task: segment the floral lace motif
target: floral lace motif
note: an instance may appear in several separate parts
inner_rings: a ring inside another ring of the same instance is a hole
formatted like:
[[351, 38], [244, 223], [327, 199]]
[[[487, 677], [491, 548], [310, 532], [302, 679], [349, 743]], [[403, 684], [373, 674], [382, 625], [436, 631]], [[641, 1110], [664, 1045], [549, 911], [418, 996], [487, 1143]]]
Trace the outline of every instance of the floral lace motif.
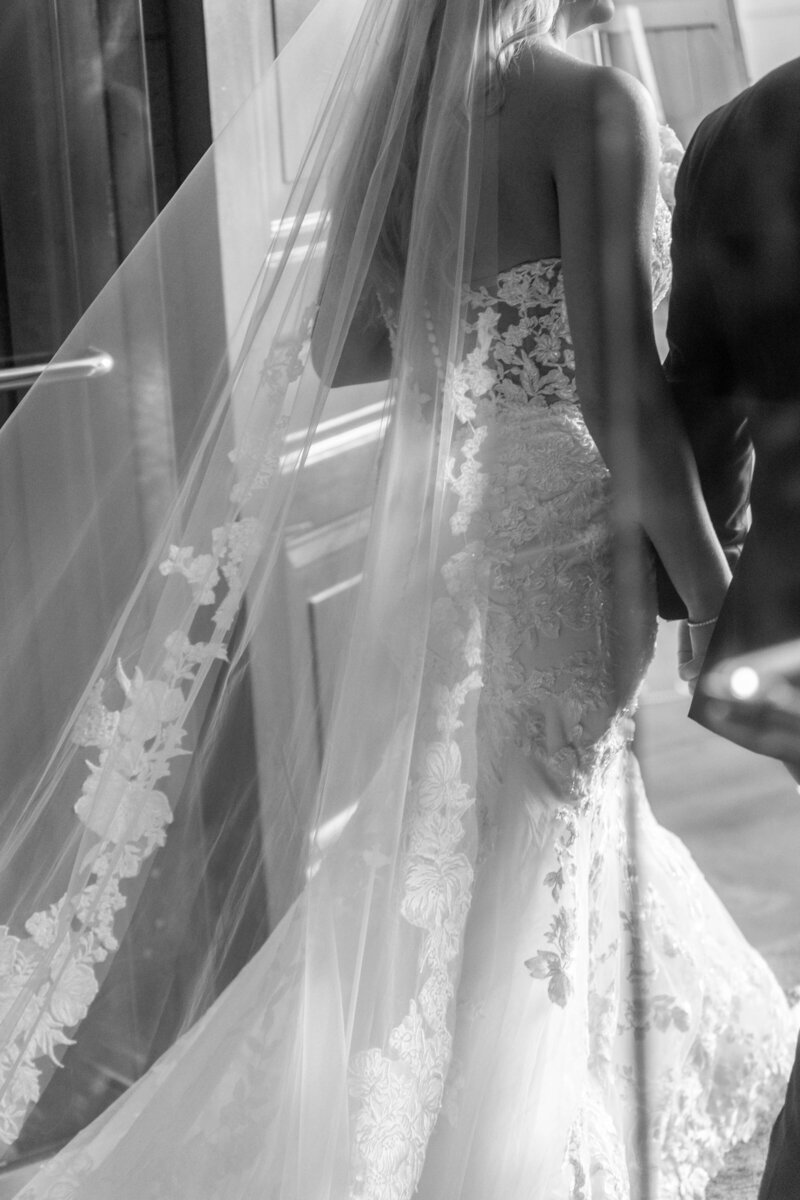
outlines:
[[[460, 740], [472, 694], [480, 691], [482, 680], [483, 611], [480, 599], [480, 543], [468, 543], [467, 549], [450, 556], [441, 569], [446, 591], [434, 609], [434, 635], [449, 647], [445, 655], [432, 655], [427, 674], [428, 711], [421, 713], [414, 769], [409, 786], [409, 819], [401, 914], [421, 934], [416, 994], [403, 1021], [391, 1031], [386, 1048], [374, 1047], [355, 1057], [350, 1089], [357, 1102], [353, 1128], [352, 1200], [406, 1200], [414, 1193], [424, 1164], [426, 1147], [440, 1110], [452, 1050], [451, 1018], [466, 921], [471, 902], [474, 868], [470, 845], [475, 793], [464, 765]], [[459, 500], [451, 520], [452, 531], [466, 534], [479, 506], [483, 479], [476, 457], [485, 433], [476, 427], [463, 443], [460, 474], [451, 463], [451, 485]]]
[[[502, 274], [495, 290], [483, 288], [470, 292], [466, 328], [473, 345], [455, 372], [456, 413], [464, 420], [473, 420], [486, 447], [480, 469], [470, 457], [456, 484], [481, 511], [484, 552], [491, 576], [486, 635], [486, 663], [481, 708], [485, 752], [499, 764], [509, 740], [542, 763], [552, 782], [554, 795], [579, 805], [592, 788], [592, 776], [627, 739], [633, 693], [617, 713], [610, 666], [615, 635], [609, 605], [612, 557], [608, 515], [609, 475], [583, 420], [576, 395], [574, 357], [567, 317], [560, 260], [548, 259], [520, 266]], [[652, 650], [654, 626], [643, 631], [635, 676], [640, 679]]]
[[[628, 775], [633, 711], [654, 643], [655, 615], [618, 629], [610, 605], [612, 560], [608, 472], [581, 417], [560, 260], [529, 262], [500, 275], [496, 288], [476, 288], [467, 294], [465, 353], [448, 378], [457, 426], [447, 481], [454, 501], [449, 530], [462, 544], [446, 557], [441, 572], [446, 592], [434, 605], [428, 676], [429, 711], [423, 713], [407, 835], [408, 855], [400, 911], [422, 934], [418, 993], [386, 1044], [359, 1056], [352, 1077], [355, 1098], [353, 1200], [409, 1200], [418, 1184], [439, 1110], [457, 1127], [465, 1075], [461, 1061], [451, 1061], [455, 1019], [480, 1020], [481, 1003], [452, 1004], [476, 865], [491, 859], [499, 784], [509, 755], [521, 753], [542, 783], [537, 796], [527, 798], [532, 839], [542, 858], [543, 893], [538, 907], [543, 939], [524, 962], [532, 986], [544, 988], [551, 1004], [574, 1020], [576, 1046], [585, 1043], [586, 1090], [564, 1142], [564, 1194], [580, 1200], [599, 1194], [624, 1200], [635, 1194], [637, 1165], [626, 1154], [624, 1134], [612, 1117], [620, 1093], [635, 1112], [633, 1044], [643, 1036], [664, 1039], [651, 1098], [654, 1160], [662, 1162], [659, 1196], [698, 1198], [730, 1142], [746, 1135], [773, 1098], [768, 1080], [779, 1086], [788, 1051], [779, 993], [771, 998], [776, 1016], [776, 1036], [739, 1031], [736, 1004], [705, 1000], [702, 1014], [670, 987], [656, 961], [679, 961], [688, 994], [694, 995], [697, 966], [652, 888], [640, 905], [635, 874], [624, 867], [629, 855], [625, 800], [640, 785]], [[653, 303], [661, 302], [669, 285], [669, 208], [659, 196], [653, 242]], [[727, 1046], [741, 1035], [752, 1055], [746, 1072], [732, 1066], [727, 1087], [717, 1087]], [[628, 688], [619, 696], [610, 669], [622, 634], [632, 661]], [[759, 970], [746, 961], [740, 967], [743, 992], [759, 995]], [[477, 788], [464, 773], [469, 732], [476, 736]], [[639, 1004], [637, 983], [643, 970], [648, 983], [644, 1008]], [[464, 720], [470, 694], [478, 707], [474, 727]], [[689, 1054], [682, 1076], [674, 1072], [675, 1055]], [[477, 843], [465, 819], [475, 808]]]
[[[520, 962], [525, 988], [541, 992], [540, 1012], [573, 1022], [563, 1043], [581, 1084], [569, 1127], [563, 1131], [562, 1196], [630, 1200], [639, 1181], [613, 1114], [636, 1109], [633, 1046], [646, 1035], [655, 1055], [651, 1137], [661, 1172], [656, 1191], [663, 1200], [696, 1200], [729, 1142], [745, 1135], [772, 1100], [765, 1078], [778, 1084], [789, 1050], [780, 995], [765, 995], [766, 976], [755, 956], [718, 950], [709, 988], [695, 986], [701, 971], [691, 951], [705, 918], [698, 876], [684, 852], [653, 837], [672, 896], [689, 905], [680, 926], [663, 894], [630, 869], [625, 800], [637, 796], [638, 820], [649, 820], [628, 748], [637, 687], [652, 649], [653, 621], [636, 632], [630, 689], [618, 697], [610, 675], [617, 631], [610, 608], [611, 552], [608, 516], [608, 474], [580, 415], [559, 261], [546, 259], [502, 274], [495, 289], [468, 293], [466, 354], [447, 380], [458, 423], [448, 475], [450, 540], [441, 565], [410, 784], [398, 908], [417, 953], [418, 975], [406, 1011], [384, 1041], [355, 1056], [350, 1200], [410, 1200], [421, 1181], [430, 1139], [442, 1111], [455, 1128], [468, 1075], [453, 1057], [457, 988], [477, 871], [504, 867], [492, 858], [501, 780], [508, 759], [522, 760], [540, 786], [524, 799], [531, 844], [539, 868], [535, 926]], [[201, 670], [224, 653], [224, 637], [262, 532], [240, 515], [214, 531], [207, 546], [171, 546], [161, 573], [183, 578], [197, 605], [214, 605], [215, 639], [195, 644], [179, 631], [169, 636], [159, 678], [117, 675], [126, 701], [119, 712], [106, 707], [98, 684], [76, 732], [77, 740], [100, 751], [79, 801], [79, 814], [100, 840], [93, 862], [104, 874], [105, 917], [87, 929], [89, 950], [113, 934], [113, 855], [139, 869], [133, 858], [160, 843], [171, 813], [156, 785], [181, 747], [182, 720]], [[281, 1008], [256, 992], [265, 1024], [239, 1045], [232, 1085], [157, 1183], [146, 1195], [158, 1197], [194, 1190], [218, 1194], [239, 1183], [266, 1138], [281, 1136], [273, 1111], [279, 1095], [264, 1063], [281, 1039]], [[28, 941], [0, 939], [0, 980], [21, 978], [63, 916], [57, 909], [31, 918]], [[267, 484], [279, 458], [277, 442], [250, 440], [233, 455], [241, 473], [231, 500], [239, 505]], [[76, 1022], [96, 985], [90, 966], [73, 951], [75, 982], [48, 1009], [61, 1030]], [[67, 1195], [94, 1163], [79, 1153], [48, 1194]], [[653, 271], [669, 272], [657, 217]], [[463, 1003], [463, 1015], [481, 1021], [480, 997]], [[274, 368], [281, 387], [294, 369], [282, 360]], [[759, 1020], [745, 1020], [747, 998], [759, 1006]], [[286, 959], [284, 985], [301, 968]], [[643, 975], [649, 983], [643, 1004], [636, 987]], [[714, 938], [706, 938], [702, 953], [713, 958]], [[93, 904], [94, 876], [81, 903]]]
[[[605, 597], [610, 576], [610, 543], [606, 515], [609, 478], [576, 404], [574, 363], [559, 262], [547, 259], [503, 274], [494, 293], [484, 288], [468, 294], [465, 355], [448, 379], [458, 427], [447, 479], [454, 504], [449, 523], [452, 536], [463, 541], [440, 567], [445, 594], [436, 601], [426, 686], [430, 709], [422, 714], [410, 803], [402, 916], [423, 933], [417, 993], [404, 1020], [391, 1033], [386, 1044], [358, 1055], [351, 1085], [355, 1098], [353, 1200], [404, 1200], [414, 1192], [441, 1103], [452, 1050], [452, 1003], [472, 891], [475, 854], [465, 819], [477, 799], [465, 772], [461, 736], [475, 736], [464, 716], [472, 693], [478, 705], [479, 761], [500, 767], [507, 747], [515, 744], [546, 767], [554, 798], [564, 801], [565, 826], [559, 859], [562, 877], [568, 873], [574, 813], [592, 792], [592, 781], [626, 741], [627, 714], [609, 731], [611, 690]], [[573, 916], [566, 902], [555, 912], [545, 948], [527, 964], [532, 975], [547, 979], [551, 1000], [564, 1006], [572, 993]], [[539, 667], [542, 643], [564, 650]], [[652, 637], [642, 651], [643, 662], [650, 652]]]
[[[263, 545], [263, 530], [258, 520], [241, 512], [243, 505], [268, 488], [278, 465], [287, 423], [279, 413], [290, 384], [299, 377], [308, 347], [313, 313], [302, 316], [298, 338], [273, 348], [261, 374], [265, 411], [279, 410], [267, 437], [249, 437], [228, 456], [237, 471], [229, 494], [232, 518], [211, 531], [209, 547], [197, 554], [193, 545], [172, 545], [158, 570], [163, 577], [182, 576], [193, 598], [186, 628], [172, 630], [165, 638], [160, 659], [146, 677], [137, 666], [129, 678], [120, 661], [115, 678], [123, 705], [109, 708], [104, 701], [107, 684], [100, 678], [94, 683], [72, 732], [72, 743], [96, 751], [73, 811], [92, 839], [80, 865], [76, 885], [49, 909], [33, 914], [24, 925], [28, 937], [19, 937], [0, 925], [0, 1018], [12, 1030], [0, 1050], [0, 1142], [14, 1142], [29, 1106], [39, 1098], [42, 1071], [37, 1062], [45, 1057], [55, 1061], [58, 1048], [72, 1043], [67, 1031], [80, 1024], [99, 988], [95, 971], [117, 948], [114, 920], [127, 903], [120, 884], [138, 875], [155, 850], [165, 842], [172, 814], [166, 794], [156, 786], [169, 776], [172, 759], [191, 752], [184, 747], [186, 718], [213, 663], [227, 658], [226, 643], [242, 600], [246, 581]], [[192, 641], [187, 630], [199, 609], [211, 609], [212, 636], [207, 640]]]

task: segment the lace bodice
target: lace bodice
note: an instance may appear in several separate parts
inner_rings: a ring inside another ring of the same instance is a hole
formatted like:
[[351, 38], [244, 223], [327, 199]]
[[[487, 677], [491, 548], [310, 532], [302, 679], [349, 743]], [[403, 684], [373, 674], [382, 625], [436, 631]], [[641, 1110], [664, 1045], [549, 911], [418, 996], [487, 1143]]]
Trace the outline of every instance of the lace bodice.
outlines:
[[[639, 789], [628, 751], [638, 690], [654, 644], [656, 604], [640, 592], [622, 599], [612, 587], [613, 550], [609, 474], [581, 413], [560, 260], [555, 257], [519, 265], [465, 295], [464, 355], [448, 374], [456, 424], [448, 473], [449, 519], [431, 624], [415, 749], [400, 905], [408, 929], [419, 933], [417, 997], [386, 1043], [358, 1056], [353, 1078], [357, 1153], [353, 1200], [407, 1200], [420, 1182], [419, 1195], [453, 1196], [436, 1167], [439, 1153], [470, 1154], [471, 1196], [497, 1195], [484, 1177], [537, 1072], [543, 1094], [581, 1077], [581, 1101], [566, 1130], [558, 1194], [583, 1197], [585, 1180], [603, 1180], [609, 1195], [636, 1194], [635, 1168], [625, 1164], [624, 1139], [608, 1117], [605, 1095], [635, 1106], [631, 1042], [644, 1029], [658, 1029], [659, 1079], [669, 1081], [653, 1115], [654, 1127], [667, 1129], [679, 1165], [664, 1172], [662, 1195], [671, 1200], [695, 1198], [725, 1149], [712, 1117], [688, 1098], [710, 1086], [715, 1051], [680, 1079], [670, 1073], [694, 1038], [675, 983], [673, 905], [648, 892], [644, 921], [673, 973], [656, 974], [650, 1009], [642, 1018], [628, 984], [636, 967], [629, 933], [636, 923], [635, 871], [628, 858], [625, 807], [630, 789]], [[496, 1046], [496, 1089], [485, 1100], [486, 1155], [478, 1142], [459, 1143], [482, 1084], [480, 1047], [498, 1037], [499, 1024], [520, 1011]], [[539, 1059], [531, 1075], [510, 1084], [529, 1052], [536, 1059], [536, 1022], [563, 1020], [572, 1023], [550, 1083]], [[661, 299], [669, 282], [669, 212], [659, 200], [653, 243], [654, 299]], [[753, 1116], [756, 1105], [749, 1069], [727, 1089], [727, 1111]], [[728, 1009], [709, 1000], [704, 1038], [724, 1046], [729, 1036]], [[498, 941], [516, 946], [500, 981], [490, 967]], [[500, 878], [508, 872], [512, 899], [501, 920], [493, 907]], [[506, 987], [513, 1003], [490, 1018], [495, 995]], [[696, 968], [688, 951], [680, 961], [688, 992]], [[665, 887], [688, 890], [678, 863]], [[742, 972], [742, 991], [758, 986], [747, 967]], [[437, 1146], [431, 1166], [425, 1161], [430, 1138]], [[501, 1194], [523, 1194], [514, 1181]], [[459, 951], [466, 933], [463, 972]]]
[[[607, 470], [582, 417], [575, 379], [575, 362], [559, 258], [548, 258], [520, 265], [500, 274], [495, 288], [479, 287], [467, 292], [466, 353], [454, 373], [455, 410], [462, 429], [452, 477], [460, 505], [451, 522], [454, 532], [480, 531], [481, 552], [491, 564], [493, 578], [487, 627], [486, 669], [482, 699], [488, 762], [504, 755], [509, 739], [545, 764], [562, 792], [574, 802], [592, 789], [591, 759], [599, 767], [626, 737], [637, 686], [653, 648], [654, 614], [618, 613], [616, 626], [625, 625], [631, 667], [620, 704], [619, 678], [613, 687], [609, 671], [618, 632], [610, 623], [611, 553], [608, 514], [609, 482]], [[652, 262], [654, 301], [658, 303], [669, 286], [669, 209], [659, 195], [654, 231]]]
[[[574, 404], [578, 399], [575, 389], [575, 359], [569, 324], [560, 257], [550, 257], [521, 264], [501, 273], [495, 290], [484, 287], [472, 289], [466, 294], [471, 315], [467, 331], [475, 336], [469, 354], [468, 373], [478, 364], [496, 373], [495, 393], [506, 401], [517, 400], [550, 404], [562, 399]], [[651, 269], [654, 310], [666, 297], [671, 283], [671, 211], [659, 192], [656, 207], [652, 242]], [[490, 331], [495, 342], [488, 354], [487, 335]], [[467, 376], [462, 370], [460, 378], [463, 384]]]
[[639, 645], [624, 704], [616, 702], [610, 671], [615, 633], [610, 620], [611, 560], [608, 471], [583, 420], [575, 384], [575, 365], [559, 259], [547, 259], [519, 266], [500, 275], [496, 289], [479, 288], [469, 292], [466, 327], [468, 352], [455, 371], [455, 407], [460, 426], [452, 483], [460, 504], [450, 523], [453, 531], [473, 535], [475, 552], [491, 571], [481, 712], [484, 725], [484, 771], [503, 758], [510, 742], [545, 766], [562, 798], [579, 805], [592, 789], [593, 762], [598, 769], [625, 739], [638, 681], [651, 652], [654, 626], [651, 613], [645, 623], [638, 617]]
[[[653, 291], [653, 308], [657, 308], [664, 300], [668, 294], [672, 278], [671, 255], [671, 234], [672, 212], [663, 191], [658, 192], [654, 217], [651, 258], [651, 271]], [[662, 187], [668, 192], [667, 185], [662, 178]]]

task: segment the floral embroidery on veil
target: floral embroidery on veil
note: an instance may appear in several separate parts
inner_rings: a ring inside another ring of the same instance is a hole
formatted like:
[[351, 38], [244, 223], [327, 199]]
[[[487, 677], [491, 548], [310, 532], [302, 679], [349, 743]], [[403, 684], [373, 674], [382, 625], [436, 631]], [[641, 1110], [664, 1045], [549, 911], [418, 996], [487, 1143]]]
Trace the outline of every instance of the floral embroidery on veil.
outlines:
[[[452, 1051], [451, 1021], [465, 926], [471, 902], [474, 867], [470, 853], [475, 789], [465, 776], [459, 734], [469, 717], [465, 710], [481, 689], [483, 615], [480, 582], [482, 559], [480, 542], [472, 541], [445, 560], [440, 570], [446, 593], [434, 605], [433, 636], [447, 645], [448, 652], [428, 667], [426, 683], [430, 710], [421, 714], [422, 745], [417, 747], [409, 790], [410, 809], [400, 911], [406, 923], [422, 931], [416, 992], [403, 1021], [388, 1034], [388, 1053], [377, 1046], [358, 1054], [352, 1067], [351, 1089], [357, 1104], [353, 1128], [354, 1162], [350, 1194], [354, 1200], [405, 1200], [414, 1192], [424, 1164], [426, 1147], [440, 1110]], [[451, 460], [449, 479], [458, 503], [449, 523], [453, 535], [467, 535], [473, 515], [479, 510], [484, 480], [477, 456], [487, 429], [469, 424], [474, 412], [472, 387], [454, 387], [456, 416], [468, 429], [461, 446], [460, 471]], [[475, 387], [492, 382], [478, 373], [469, 380]]]
[[[228, 496], [238, 515], [210, 531], [209, 551], [196, 553], [193, 545], [172, 545], [158, 568], [161, 577], [182, 576], [192, 595], [189, 623], [201, 608], [211, 608], [212, 635], [207, 641], [192, 641], [185, 629], [174, 629], [164, 640], [160, 662], [148, 679], [137, 666], [130, 677], [118, 661], [114, 678], [123, 703], [119, 709], [105, 706], [106, 681], [96, 679], [75, 721], [70, 740], [76, 745], [98, 751], [96, 761], [87, 760], [88, 773], [73, 808], [77, 819], [95, 839], [83, 857], [77, 887], [24, 923], [28, 938], [17, 937], [0, 925], [0, 1023], [16, 1029], [0, 1048], [0, 1142], [14, 1143], [30, 1106], [39, 1098], [41, 1073], [36, 1060], [54, 1058], [58, 1048], [73, 1044], [68, 1032], [83, 1020], [99, 989], [96, 969], [118, 948], [114, 921], [128, 901], [120, 885], [137, 876], [156, 849], [164, 845], [173, 815], [166, 794], [156, 786], [170, 775], [171, 760], [192, 753], [184, 744], [186, 718], [213, 663], [227, 660], [226, 642], [240, 608], [248, 575], [264, 544], [264, 530], [258, 518], [242, 514], [242, 507], [267, 490], [279, 467], [288, 419], [278, 414], [268, 435], [246, 435], [228, 457], [237, 474]], [[314, 311], [308, 310], [301, 319], [302, 335], [271, 350], [260, 376], [260, 395], [268, 412], [280, 409], [307, 356]]]

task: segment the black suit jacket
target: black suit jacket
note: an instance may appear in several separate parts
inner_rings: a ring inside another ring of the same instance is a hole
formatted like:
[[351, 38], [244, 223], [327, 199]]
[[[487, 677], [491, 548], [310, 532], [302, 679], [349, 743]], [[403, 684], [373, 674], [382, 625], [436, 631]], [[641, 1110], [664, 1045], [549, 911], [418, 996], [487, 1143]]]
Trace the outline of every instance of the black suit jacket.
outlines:
[[[800, 636], [800, 58], [776, 70], [704, 120], [690, 144], [677, 178], [673, 241], [673, 284], [669, 309], [667, 374], [696, 456], [704, 491], [716, 528], [732, 559], [743, 547], [707, 658], [707, 667], [725, 657]], [[661, 571], [659, 581], [662, 616], [685, 616], [674, 589]], [[699, 695], [690, 712], [705, 721], [704, 704]], [[748, 494], [753, 524], [747, 531]]]

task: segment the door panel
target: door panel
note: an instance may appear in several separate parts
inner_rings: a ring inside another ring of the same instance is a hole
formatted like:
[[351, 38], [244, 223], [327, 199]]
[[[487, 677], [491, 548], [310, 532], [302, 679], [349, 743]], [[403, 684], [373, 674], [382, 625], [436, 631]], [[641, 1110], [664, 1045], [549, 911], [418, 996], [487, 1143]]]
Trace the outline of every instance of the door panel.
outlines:
[[705, 115], [737, 94], [749, 81], [737, 8], [732, 0], [639, 0], [635, 3], [620, 5], [612, 22], [574, 38], [571, 45], [577, 55], [589, 61], [602, 62], [627, 70], [641, 80], [651, 92], [661, 119], [671, 125], [685, 144]]
[[639, 0], [638, 4], [667, 120], [684, 142], [688, 140], [702, 117], [737, 94], [749, 82], [737, 9], [733, 0]]

